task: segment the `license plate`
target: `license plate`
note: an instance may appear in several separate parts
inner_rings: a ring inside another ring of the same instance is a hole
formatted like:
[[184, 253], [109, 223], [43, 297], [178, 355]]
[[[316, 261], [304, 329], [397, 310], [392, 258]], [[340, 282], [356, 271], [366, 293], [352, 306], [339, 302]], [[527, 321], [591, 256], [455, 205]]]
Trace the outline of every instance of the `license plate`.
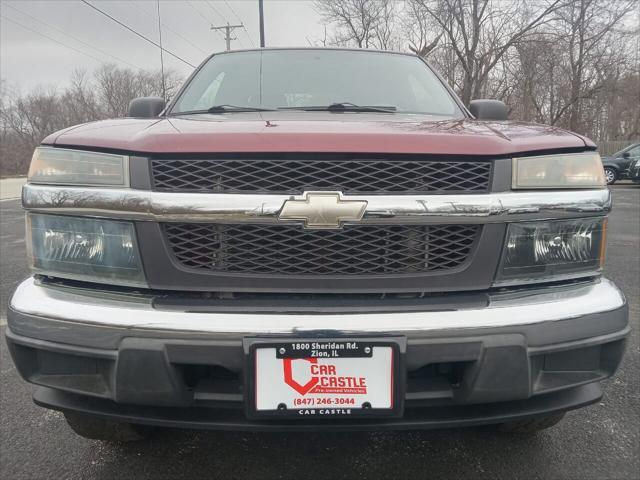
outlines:
[[355, 415], [380, 416], [398, 415], [401, 405], [397, 385], [399, 352], [397, 343], [387, 341], [347, 340], [296, 340], [273, 343], [255, 343], [251, 347], [252, 380], [250, 390], [253, 394], [253, 407], [249, 413], [253, 416], [282, 416], [304, 418], [316, 418], [339, 417]]

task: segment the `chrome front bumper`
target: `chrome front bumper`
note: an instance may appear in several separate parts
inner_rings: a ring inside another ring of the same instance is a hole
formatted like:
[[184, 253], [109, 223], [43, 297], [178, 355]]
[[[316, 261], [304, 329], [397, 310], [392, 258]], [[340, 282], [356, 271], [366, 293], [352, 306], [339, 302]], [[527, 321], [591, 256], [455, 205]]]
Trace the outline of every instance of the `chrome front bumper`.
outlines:
[[[70, 410], [121, 421], [194, 428], [231, 429], [318, 429], [318, 424], [249, 421], [241, 409], [248, 404], [243, 386], [248, 374], [247, 347], [251, 338], [269, 336], [311, 338], [379, 338], [389, 335], [402, 338], [404, 417], [374, 422], [331, 422], [319, 428], [373, 429], [388, 428], [430, 428], [491, 423], [573, 409], [598, 401], [603, 392], [597, 382], [613, 375], [623, 355], [628, 326], [628, 311], [624, 295], [605, 278], [589, 283], [491, 293], [485, 307], [390, 313], [304, 313], [284, 314], [262, 313], [202, 313], [154, 308], [150, 297], [114, 295], [110, 293], [39, 285], [31, 278], [20, 284], [10, 304], [6, 337], [17, 369], [26, 380], [39, 386], [34, 398], [39, 405], [65, 411]], [[439, 365], [457, 370], [456, 380], [445, 376], [430, 377], [426, 367]], [[221, 377], [193, 382], [194, 374], [210, 367], [226, 373]]]
[[66, 338], [65, 343], [91, 342], [96, 333], [88, 333], [87, 338], [78, 337], [78, 331], [110, 330], [122, 336], [143, 334], [149, 336], [179, 334], [188, 334], [210, 338], [240, 339], [252, 335], [311, 335], [317, 332], [331, 332], [336, 335], [400, 334], [410, 339], [490, 329], [518, 331], [535, 326], [547, 326], [549, 331], [554, 324], [585, 317], [599, 317], [594, 330], [585, 324], [585, 330], [574, 332], [580, 338], [626, 329], [627, 322], [625, 297], [613, 283], [606, 279], [577, 284], [526, 288], [521, 290], [490, 293], [487, 305], [481, 308], [473, 308], [410, 312], [312, 314], [308, 313], [285, 314], [269, 313], [203, 313], [190, 311], [162, 310], [154, 306], [152, 297], [144, 295], [127, 295], [61, 287], [39, 285], [35, 279], [29, 278], [19, 285], [11, 300], [8, 314], [9, 328], [16, 333], [45, 340]]

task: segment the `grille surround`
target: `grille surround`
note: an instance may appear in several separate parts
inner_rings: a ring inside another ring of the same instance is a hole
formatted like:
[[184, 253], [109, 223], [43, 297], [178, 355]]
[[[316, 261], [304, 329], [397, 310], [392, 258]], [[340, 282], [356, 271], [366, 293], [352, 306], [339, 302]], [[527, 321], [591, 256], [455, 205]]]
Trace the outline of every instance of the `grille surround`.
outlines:
[[493, 167], [492, 161], [436, 160], [397, 157], [381, 158], [322, 158], [265, 158], [247, 159], [243, 158], [195, 159], [151, 159], [150, 166], [152, 189], [157, 191], [203, 193], [251, 193], [274, 194], [301, 194], [305, 191], [340, 191], [346, 194], [440, 194], [489, 193]]
[[470, 261], [481, 234], [482, 225], [346, 225], [342, 230], [305, 230], [299, 225], [271, 225], [249, 224], [240, 225], [177, 223], [165, 223], [162, 227], [170, 252], [177, 263], [190, 271], [223, 274], [242, 274], [265, 276], [280, 276], [359, 277], [375, 275], [414, 275], [457, 271]]

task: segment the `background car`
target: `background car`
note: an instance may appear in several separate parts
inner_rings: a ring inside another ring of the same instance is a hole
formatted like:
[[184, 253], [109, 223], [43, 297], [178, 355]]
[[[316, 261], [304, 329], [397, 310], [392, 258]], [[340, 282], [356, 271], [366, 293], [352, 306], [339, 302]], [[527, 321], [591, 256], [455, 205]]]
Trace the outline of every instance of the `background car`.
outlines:
[[634, 160], [640, 159], [640, 143], [629, 145], [629, 146], [621, 150], [610, 156], [604, 157], [602, 160], [606, 176], [607, 184], [611, 185], [617, 180], [629, 178], [628, 173], [630, 167]]
[[633, 161], [629, 168], [628, 173], [628, 178], [634, 182], [635, 183], [640, 183], [640, 159]]

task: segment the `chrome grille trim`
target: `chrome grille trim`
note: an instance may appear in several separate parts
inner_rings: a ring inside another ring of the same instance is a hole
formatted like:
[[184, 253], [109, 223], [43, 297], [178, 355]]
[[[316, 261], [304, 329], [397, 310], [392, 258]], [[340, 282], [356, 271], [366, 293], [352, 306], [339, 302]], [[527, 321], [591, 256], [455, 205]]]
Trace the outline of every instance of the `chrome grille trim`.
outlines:
[[[104, 217], [128, 220], [167, 222], [261, 223], [272, 224], [281, 223], [277, 216], [286, 200], [299, 197], [282, 195], [206, 194], [156, 192], [145, 190], [109, 188], [82, 188], [28, 184], [23, 187], [22, 198], [24, 209], [46, 213]], [[500, 223], [516, 221], [606, 215], [611, 209], [611, 194], [607, 188], [591, 190], [553, 191], [498, 192], [486, 194], [438, 195], [344, 196], [352, 200], [365, 200], [369, 203], [359, 224], [441, 224], [446, 223], [467, 224]]]

